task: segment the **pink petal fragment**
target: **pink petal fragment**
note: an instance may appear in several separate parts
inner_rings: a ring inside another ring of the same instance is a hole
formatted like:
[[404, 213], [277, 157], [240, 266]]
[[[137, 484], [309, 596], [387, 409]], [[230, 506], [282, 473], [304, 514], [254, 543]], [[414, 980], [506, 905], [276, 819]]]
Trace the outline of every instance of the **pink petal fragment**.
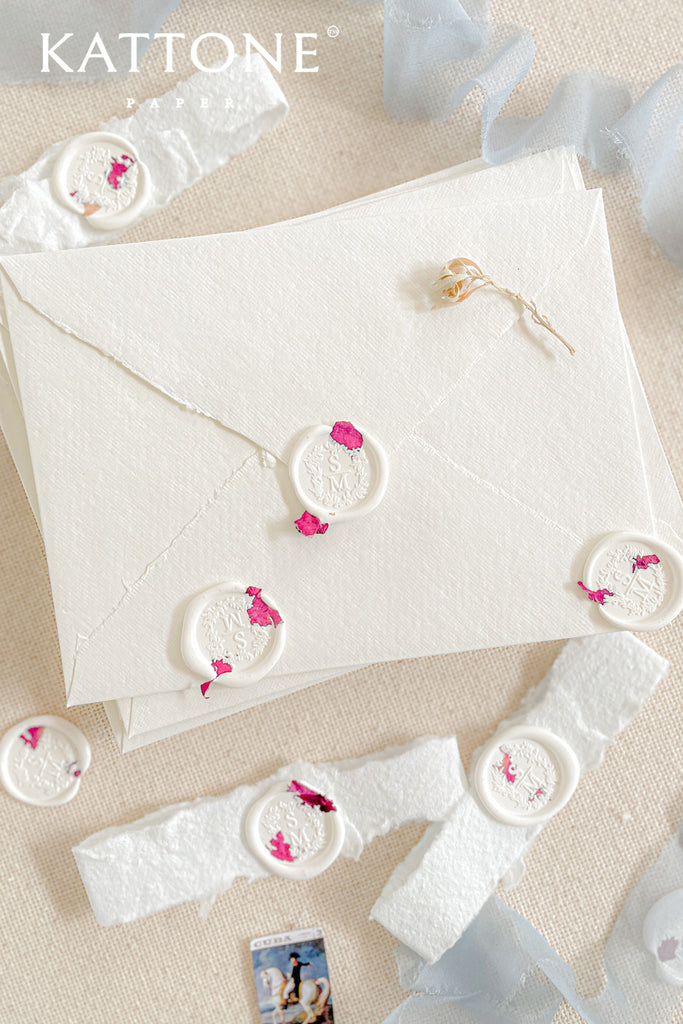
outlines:
[[323, 534], [327, 532], [329, 523], [321, 523], [320, 519], [316, 516], [305, 510], [301, 517], [295, 521], [295, 525], [299, 531], [305, 536], [310, 536], [318, 534]]
[[296, 858], [291, 854], [290, 845], [284, 841], [283, 833], [279, 830], [274, 839], [269, 840], [271, 846], [273, 846], [273, 850], [269, 851], [273, 857], [283, 861], [293, 862]]
[[649, 564], [659, 564], [659, 558], [653, 554], [635, 557], [632, 568], [632, 574], [638, 569], [647, 569]]
[[517, 775], [511, 771], [512, 767], [511, 756], [501, 747], [500, 750], [503, 755], [502, 765], [495, 765], [504, 775], [507, 782], [514, 783]]
[[136, 161], [132, 158], [124, 154], [121, 158], [122, 162], [118, 162], [114, 157], [111, 162], [111, 169], [107, 178], [108, 183], [113, 189], [117, 190], [120, 186], [121, 178]]
[[28, 739], [23, 733], [20, 737], [25, 743], [35, 750], [44, 730], [44, 727], [31, 727], [26, 731], [30, 734]]
[[232, 666], [228, 663], [222, 660], [216, 660], [211, 663], [214, 669], [216, 677], [226, 673], [232, 672]]
[[246, 594], [253, 597], [252, 603], [247, 610], [251, 625], [272, 626], [276, 627], [282, 622], [282, 618], [276, 609], [272, 608], [266, 604], [260, 596], [261, 592], [261, 588], [251, 587], [247, 587]]
[[324, 813], [335, 812], [336, 808], [331, 800], [323, 795], [294, 780], [293, 779], [288, 788], [288, 792], [296, 793], [301, 800], [303, 804], [313, 807], [318, 807]]
[[333, 440], [351, 450], [355, 450], [361, 448], [363, 444], [363, 436], [349, 421], [338, 421], [334, 425], [330, 435]]
[[607, 596], [611, 597], [615, 594], [605, 589], [603, 589], [596, 591], [589, 590], [580, 580], [577, 584], [588, 596], [590, 600], [603, 605]]
[[202, 695], [205, 699], [208, 699], [207, 692], [212, 683], [220, 676], [227, 673], [232, 672], [232, 666], [225, 661], [219, 659], [211, 662], [215, 675], [212, 679], [201, 684], [200, 688]]

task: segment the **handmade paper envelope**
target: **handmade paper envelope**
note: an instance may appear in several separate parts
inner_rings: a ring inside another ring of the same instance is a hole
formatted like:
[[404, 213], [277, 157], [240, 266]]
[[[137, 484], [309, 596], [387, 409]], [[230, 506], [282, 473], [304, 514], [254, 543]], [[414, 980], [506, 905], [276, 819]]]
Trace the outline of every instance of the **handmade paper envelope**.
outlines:
[[[409, 211], [426, 211], [470, 205], [475, 202], [486, 205], [515, 197], [516, 201], [585, 188], [576, 156], [566, 151], [555, 150], [540, 153], [497, 167], [489, 167], [480, 159], [435, 173], [311, 216], [315, 218], [345, 216], [374, 216]], [[270, 677], [265, 683], [244, 689], [220, 689], [213, 693], [208, 714], [207, 705], [195, 688], [107, 702], [105, 706], [113, 731], [124, 752], [239, 711], [275, 697], [280, 697], [326, 679], [318, 672], [299, 675]], [[348, 666], [330, 671], [332, 677], [362, 666]], [[654, 431], [655, 449], [662, 450]], [[272, 228], [287, 227], [288, 222]]]
[[[271, 225], [273, 231], [318, 218], [353, 215], [362, 217], [389, 213], [459, 207], [482, 201], [499, 202], [509, 198], [535, 198], [584, 187], [578, 160], [573, 153], [560, 149], [538, 153], [500, 166], [490, 167], [480, 158], [428, 175], [308, 216]], [[9, 340], [4, 321], [0, 302], [0, 423], [38, 524], [40, 520], [35, 484], [23, 417], [18, 397], [18, 390]], [[18, 248], [21, 252], [21, 239], [17, 239]]]
[[[489, 168], [480, 159], [447, 169], [312, 216], [366, 216], [399, 211], [440, 209], [470, 204], [474, 201], [492, 202], [512, 195], [518, 198], [538, 196], [584, 187], [578, 163], [573, 154], [556, 150], [537, 154], [499, 167]], [[274, 697], [281, 696], [353, 668], [349, 666], [324, 673], [303, 673], [268, 678], [267, 683], [243, 689], [216, 689], [208, 706], [195, 688], [107, 702], [106, 707], [115, 735], [123, 750], [131, 749]], [[0, 383], [1, 387], [0, 421], [39, 524], [39, 511], [24, 422], [16, 393], [16, 377], [11, 371], [11, 351], [4, 345], [8, 365], [0, 364]], [[272, 226], [274, 230], [288, 227], [286, 223]], [[0, 327], [0, 343], [4, 341], [4, 328]]]
[[[576, 595], [574, 580], [595, 540], [616, 528], [651, 529], [651, 487], [645, 478], [599, 194], [568, 194], [524, 206], [333, 221], [297, 225], [274, 245], [268, 231], [5, 259], [3, 293], [52, 580], [69, 703], [184, 689], [199, 683], [180, 658], [179, 630], [184, 610], [193, 595], [220, 579], [255, 579], [276, 597], [288, 624], [288, 642], [275, 674], [324, 673], [343, 665], [582, 634], [605, 626]], [[285, 463], [302, 428], [339, 418], [351, 419], [380, 439], [390, 455], [391, 477], [386, 499], [374, 514], [311, 540], [298, 535], [291, 522], [300, 513], [289, 484]], [[457, 252], [475, 257], [497, 279], [533, 297], [578, 349], [574, 360], [520, 319], [518, 307], [485, 290], [460, 307], [433, 311], [429, 284], [444, 261]], [[667, 523], [680, 519], [680, 506], [662, 510]]]
[[[105, 707], [117, 741], [124, 752], [250, 707], [274, 696], [282, 696], [328, 678], [321, 674], [311, 673], [288, 678], [283, 677], [267, 680], [247, 692], [224, 688], [214, 694], [208, 715], [207, 704], [194, 689], [138, 697], [106, 703]], [[671, 524], [665, 524], [658, 514], [665, 508], [676, 508], [679, 499], [677, 489], [658, 437], [624, 330], [623, 340], [627, 348], [628, 369], [641, 447], [645, 453], [646, 478], [652, 489], [651, 534], [663, 531], [680, 543]], [[330, 678], [342, 673], [332, 670]], [[344, 671], [350, 671], [358, 666], [350, 666]]]

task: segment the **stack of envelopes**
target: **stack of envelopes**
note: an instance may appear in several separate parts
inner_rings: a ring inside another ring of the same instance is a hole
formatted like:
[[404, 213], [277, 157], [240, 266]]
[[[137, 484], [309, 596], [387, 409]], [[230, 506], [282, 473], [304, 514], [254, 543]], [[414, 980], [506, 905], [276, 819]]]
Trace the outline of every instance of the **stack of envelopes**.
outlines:
[[[3, 258], [1, 422], [45, 540], [69, 705], [103, 701], [124, 751], [374, 662], [584, 635], [615, 628], [601, 605], [577, 588], [589, 554], [605, 535], [626, 531], [681, 549], [683, 509], [647, 405], [618, 308], [601, 193], [585, 190], [575, 158], [555, 152], [493, 169], [472, 163], [309, 218], [239, 233]], [[389, 461], [385, 498], [368, 516], [331, 523], [327, 532], [306, 537], [293, 523], [304, 511], [287, 469], [303, 430], [336, 423], [352, 424], [379, 442]], [[183, 649], [183, 623], [196, 596], [225, 581], [241, 581], [275, 601], [287, 627], [281, 657], [262, 679], [235, 686], [226, 672], [207, 690]], [[470, 257], [498, 283], [532, 300], [577, 350], [573, 357], [517, 303], [488, 286], [457, 305], [437, 305], [432, 283], [451, 257]]]

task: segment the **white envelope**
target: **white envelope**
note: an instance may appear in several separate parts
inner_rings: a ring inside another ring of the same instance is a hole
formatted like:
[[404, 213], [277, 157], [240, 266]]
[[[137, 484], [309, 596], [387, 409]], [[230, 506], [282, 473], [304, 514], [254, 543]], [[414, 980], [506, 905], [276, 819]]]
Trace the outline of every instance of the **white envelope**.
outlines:
[[[273, 229], [315, 218], [334, 216], [373, 216], [383, 213], [456, 207], [484, 201], [488, 203], [514, 196], [519, 199], [543, 196], [584, 187], [576, 155], [556, 150], [537, 154], [497, 167], [489, 167], [480, 159], [435, 173], [296, 221], [274, 225]], [[209, 711], [195, 688], [105, 702], [105, 708], [116, 739], [124, 752], [277, 697], [282, 696], [360, 666], [347, 666], [323, 674], [314, 672], [271, 677], [266, 685], [245, 689], [214, 689]], [[16, 378], [0, 360], [0, 421], [39, 525], [39, 511], [24, 422], [17, 396]], [[11, 360], [11, 350], [0, 323], [0, 342]]]
[[[322, 676], [350, 664], [577, 635], [606, 628], [596, 609], [576, 597], [575, 584], [588, 551], [602, 534], [625, 527], [655, 533], [674, 544], [682, 522], [680, 500], [642, 465], [641, 430], [631, 398], [632, 378], [616, 303], [600, 196], [582, 192], [523, 205], [299, 224], [275, 237], [267, 231], [4, 259], [3, 287], [9, 332], [49, 562], [70, 704], [195, 687], [198, 681], [180, 658], [179, 625], [190, 597], [221, 578], [255, 580], [276, 598], [288, 622], [288, 642], [274, 678], [306, 673]], [[333, 418], [356, 421], [382, 440], [390, 455], [392, 479], [378, 512], [310, 541], [292, 528], [299, 512], [285, 472], [288, 455], [301, 428]], [[428, 285], [443, 262], [454, 254], [470, 255], [498, 280], [533, 298], [578, 348], [575, 360], [520, 318], [517, 307], [488, 289], [457, 308], [432, 311]], [[260, 448], [279, 460], [269, 468]]]
[[[383, 191], [291, 223], [300, 223], [313, 217], [374, 216], [400, 212], [453, 208], [478, 203], [489, 204], [515, 198], [519, 201], [584, 188], [578, 161], [574, 153], [553, 149], [503, 165], [492, 167], [477, 159]], [[274, 698], [286, 696], [303, 688], [361, 667], [350, 665], [325, 674], [311, 673], [272, 677], [267, 682], [267, 687], [216, 690], [212, 696], [209, 713], [196, 688], [106, 702], [105, 707], [112, 729], [121, 749], [125, 752], [232, 714]], [[661, 449], [655, 432], [656, 447]]]

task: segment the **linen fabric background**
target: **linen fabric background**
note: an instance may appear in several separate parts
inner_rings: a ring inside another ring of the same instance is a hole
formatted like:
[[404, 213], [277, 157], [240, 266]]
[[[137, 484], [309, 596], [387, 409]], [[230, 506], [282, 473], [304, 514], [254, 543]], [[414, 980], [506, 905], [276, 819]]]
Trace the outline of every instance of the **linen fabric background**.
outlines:
[[[405, 995], [397, 982], [393, 937], [366, 918], [389, 873], [421, 835], [422, 826], [409, 827], [373, 843], [358, 863], [342, 860], [316, 879], [296, 885], [274, 877], [250, 886], [241, 881], [219, 899], [205, 922], [190, 904], [115, 930], [96, 926], [70, 848], [97, 829], [134, 820], [157, 807], [257, 781], [288, 761], [355, 757], [423, 734], [456, 731], [467, 766], [473, 751], [543, 676], [562, 645], [550, 643], [373, 667], [132, 753], [120, 756], [100, 706], [71, 709], [66, 716], [82, 728], [93, 745], [93, 763], [73, 804], [48, 811], [19, 804], [0, 791], [0, 938], [4, 961], [0, 979], [0, 1020], [5, 1024], [210, 1024], [259, 1021], [248, 944], [252, 937], [320, 924], [325, 930], [337, 1020], [379, 1024]], [[205, 31], [222, 31], [237, 41], [248, 31], [268, 47], [276, 30], [284, 33], [287, 72], [280, 79], [292, 109], [283, 126], [132, 231], [124, 239], [133, 241], [236, 230], [309, 213], [479, 155], [480, 100], [474, 95], [446, 122], [393, 122], [382, 109], [381, 8], [337, 0], [183, 1], [164, 27], [192, 39]], [[670, 675], [609, 752], [600, 771], [586, 775], [569, 806], [544, 828], [528, 858], [526, 878], [506, 900], [532, 922], [576, 971], [580, 991], [595, 995], [604, 983], [603, 946], [628, 891], [660, 853], [683, 814], [681, 759], [683, 684], [683, 620], [645, 639], [672, 663]], [[591, 0], [497, 0], [492, 13], [497, 20], [523, 22], [533, 29], [538, 53], [530, 75], [516, 89], [504, 112], [538, 115], [562, 73], [583, 67], [650, 84], [680, 57], [681, 11], [675, 0], [661, 0], [644, 11], [640, 0], [604, 5]], [[601, 177], [584, 167], [588, 187], [603, 186], [622, 312], [656, 423], [679, 485], [683, 485], [681, 278], [644, 236], [639, 225], [636, 184], [630, 178]], [[0, 445], [0, 609], [3, 679], [2, 730], [34, 712], [65, 714], [62, 677], [42, 543], [5, 444]], [[0, 175], [21, 172], [52, 143], [126, 113], [126, 97], [158, 97], [192, 73], [188, 45], [178, 48], [176, 74], [165, 74], [161, 42], [151, 48], [137, 76], [89, 85], [0, 87]], [[293, 32], [318, 32], [318, 74], [293, 74]], [[579, 1020], [566, 1005], [558, 1012], [557, 1024]]]

